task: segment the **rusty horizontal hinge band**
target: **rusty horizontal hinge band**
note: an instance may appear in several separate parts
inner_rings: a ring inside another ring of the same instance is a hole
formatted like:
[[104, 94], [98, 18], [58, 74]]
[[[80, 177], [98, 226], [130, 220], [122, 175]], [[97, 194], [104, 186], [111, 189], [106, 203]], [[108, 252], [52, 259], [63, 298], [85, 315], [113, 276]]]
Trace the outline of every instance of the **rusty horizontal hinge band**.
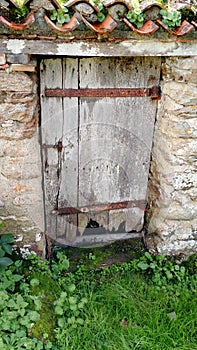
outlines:
[[42, 144], [42, 148], [46, 151], [48, 149], [52, 149], [50, 148], [54, 149], [57, 149], [59, 153], [60, 152], [61, 152], [63, 148], [63, 145], [61, 140], [60, 140], [55, 144]]
[[160, 96], [160, 90], [159, 86], [153, 86], [155, 87], [147, 88], [104, 88], [88, 89], [90, 88], [82, 89], [45, 89], [45, 96], [48, 97], [113, 97], [111, 98], [120, 97], [146, 97], [159, 98]]
[[94, 213], [98, 212], [116, 210], [134, 208], [139, 208], [145, 211], [147, 203], [145, 200], [135, 200], [131, 201], [126, 201], [113, 203], [107, 204], [101, 204], [88, 206], [84, 206], [76, 208], [74, 207], [69, 207], [61, 208], [52, 211], [52, 214], [57, 215], [72, 215], [77, 214]]

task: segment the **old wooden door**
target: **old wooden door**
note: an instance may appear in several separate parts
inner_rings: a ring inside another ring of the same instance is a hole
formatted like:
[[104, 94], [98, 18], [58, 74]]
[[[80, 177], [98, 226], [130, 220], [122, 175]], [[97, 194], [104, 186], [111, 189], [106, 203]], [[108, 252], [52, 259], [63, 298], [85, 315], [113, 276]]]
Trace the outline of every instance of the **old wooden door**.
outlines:
[[[46, 221], [46, 230], [51, 237], [64, 244], [85, 246], [93, 244], [107, 242], [129, 236], [129, 232], [134, 231], [138, 232], [143, 228], [149, 167], [157, 100], [147, 95], [152, 94], [151, 88], [159, 85], [160, 69], [160, 59], [151, 57], [107, 58], [83, 58], [43, 59], [41, 63], [41, 121]], [[129, 89], [140, 88], [135, 94], [142, 96], [131, 97]]]

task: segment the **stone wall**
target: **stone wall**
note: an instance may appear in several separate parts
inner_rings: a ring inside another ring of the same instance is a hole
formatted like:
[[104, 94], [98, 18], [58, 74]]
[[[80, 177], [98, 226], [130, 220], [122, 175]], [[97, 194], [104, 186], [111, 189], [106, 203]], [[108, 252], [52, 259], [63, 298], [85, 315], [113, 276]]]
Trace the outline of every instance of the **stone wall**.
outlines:
[[42, 176], [41, 165], [38, 124], [39, 116], [39, 110], [37, 86], [37, 76], [35, 62], [33, 64], [27, 55], [18, 56], [10, 55], [0, 55], [0, 62], [1, 66], [0, 75], [0, 175], [0, 220], [3, 224], [1, 232], [10, 232], [15, 234], [16, 239], [23, 248], [33, 250], [42, 254], [44, 249], [43, 230]]
[[190, 254], [196, 252], [197, 244], [197, 57], [176, 57], [164, 59], [162, 69], [162, 80], [161, 84], [162, 92], [162, 97], [159, 104], [155, 130], [149, 185], [149, 201], [150, 209], [147, 216], [147, 225], [148, 233], [147, 242], [148, 248], [152, 251], [167, 254]]
[[[197, 56], [191, 57], [166, 57], [162, 62], [161, 98], [159, 102], [153, 145], [148, 194], [149, 209], [146, 216], [147, 235], [146, 240], [147, 247], [154, 253], [173, 254], [191, 254], [196, 251], [197, 245], [197, 119]], [[44, 212], [43, 205], [42, 172], [39, 133], [39, 109], [38, 76], [35, 60], [31, 60], [30, 55], [22, 54], [15, 54], [0, 55], [0, 167], [0, 220], [4, 223], [3, 232], [11, 232], [15, 234], [19, 243], [26, 249], [33, 250], [41, 254], [44, 252]]]

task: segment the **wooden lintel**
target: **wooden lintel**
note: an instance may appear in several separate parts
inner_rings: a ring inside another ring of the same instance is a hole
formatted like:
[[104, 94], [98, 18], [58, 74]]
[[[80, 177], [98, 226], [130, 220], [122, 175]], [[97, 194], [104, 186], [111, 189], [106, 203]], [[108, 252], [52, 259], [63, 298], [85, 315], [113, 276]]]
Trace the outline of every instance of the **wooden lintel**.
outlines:
[[45, 93], [46, 97], [113, 97], [111, 98], [120, 97], [146, 97], [159, 98], [160, 96], [160, 91], [159, 86], [153, 86], [155, 87], [147, 88], [102, 88], [88, 89], [90, 88], [82, 89], [45, 89]]
[[105, 204], [101, 204], [89, 206], [84, 206], [75, 208], [73, 207], [69, 207], [61, 208], [52, 211], [52, 214], [57, 215], [70, 215], [88, 213], [93, 213], [105, 211], [118, 210], [123, 209], [136, 208], [136, 207], [141, 209], [145, 211], [147, 203], [145, 200], [135, 200], [131, 201], [126, 201], [113, 203]]

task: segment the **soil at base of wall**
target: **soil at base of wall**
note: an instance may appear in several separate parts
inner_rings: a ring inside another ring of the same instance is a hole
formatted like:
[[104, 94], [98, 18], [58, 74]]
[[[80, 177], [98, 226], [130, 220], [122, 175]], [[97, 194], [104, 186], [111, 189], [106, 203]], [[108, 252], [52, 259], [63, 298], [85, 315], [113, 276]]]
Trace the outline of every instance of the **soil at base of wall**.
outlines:
[[133, 259], [138, 258], [144, 254], [146, 250], [144, 244], [140, 238], [138, 239], [130, 239], [118, 241], [106, 246], [91, 248], [76, 248], [70, 247], [62, 248], [55, 246], [52, 249], [52, 256], [55, 255], [58, 250], [64, 249], [68, 258], [70, 262], [70, 271], [74, 272], [78, 265], [85, 265], [88, 269], [95, 268], [102, 268], [111, 266], [113, 264], [121, 264], [129, 261]]

